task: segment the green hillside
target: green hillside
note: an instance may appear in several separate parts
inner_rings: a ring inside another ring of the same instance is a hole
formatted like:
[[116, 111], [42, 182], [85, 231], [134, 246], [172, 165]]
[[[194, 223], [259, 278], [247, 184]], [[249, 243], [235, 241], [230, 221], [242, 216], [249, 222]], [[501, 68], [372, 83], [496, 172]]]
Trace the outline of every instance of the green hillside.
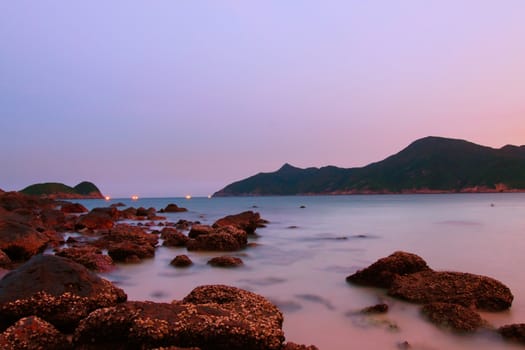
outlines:
[[71, 187], [61, 183], [50, 182], [48, 183], [40, 183], [31, 185], [21, 190], [20, 192], [25, 194], [39, 196], [44, 196], [58, 198], [103, 198], [103, 197], [99, 189], [91, 182], [82, 182], [74, 187]]
[[385, 159], [361, 168], [344, 169], [331, 166], [319, 168], [300, 169], [287, 164], [275, 172], [259, 174], [231, 184], [214, 194], [214, 196], [321, 194], [358, 193], [455, 192], [483, 192], [525, 190], [525, 146], [508, 146], [498, 149], [482, 146], [462, 140], [433, 137], [427, 137], [414, 142], [400, 152]]

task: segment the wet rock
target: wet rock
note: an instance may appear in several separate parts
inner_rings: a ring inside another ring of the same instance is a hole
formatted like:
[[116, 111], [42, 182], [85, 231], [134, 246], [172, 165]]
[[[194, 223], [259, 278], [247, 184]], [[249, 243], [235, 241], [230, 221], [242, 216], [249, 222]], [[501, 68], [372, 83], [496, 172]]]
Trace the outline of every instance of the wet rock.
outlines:
[[62, 211], [54, 209], [45, 209], [40, 212], [40, 217], [44, 226], [44, 227], [56, 230], [62, 230], [66, 223], [66, 219], [65, 215]]
[[218, 256], [220, 257], [215, 257], [210, 260], [206, 263], [212, 266], [219, 267], [235, 267], [243, 265], [243, 261], [239, 258], [231, 256]]
[[224, 217], [216, 221], [212, 226], [215, 228], [230, 226], [232, 226], [245, 231], [248, 234], [253, 234], [258, 227], [264, 227], [264, 224], [268, 222], [260, 218], [260, 214], [256, 212], [250, 211], [246, 211], [241, 213]]
[[155, 254], [155, 248], [148, 244], [146, 245], [134, 242], [123, 242], [114, 244], [108, 248], [108, 254], [114, 261], [119, 262], [134, 263], [139, 262], [143, 259], [148, 258], [153, 258]]
[[99, 248], [91, 246], [84, 246], [80, 247], [63, 248], [57, 251], [55, 255], [63, 257], [68, 258], [82, 265], [91, 270], [99, 272], [106, 272], [112, 270], [114, 267], [113, 261], [110, 256], [102, 254], [102, 252]]
[[387, 313], [389, 309], [388, 305], [383, 303], [382, 303], [367, 307], [361, 310], [360, 313], [367, 314], [378, 314]]
[[201, 235], [206, 235], [214, 232], [214, 228], [208, 225], [194, 224], [193, 224], [190, 231], [188, 235], [189, 238], [195, 238]]
[[427, 319], [438, 326], [457, 332], [464, 333], [469, 333], [474, 332], [484, 325], [484, 323], [480, 315], [476, 312], [463, 306], [457, 304], [441, 303], [432, 303], [423, 306], [422, 311], [423, 315], [425, 315]]
[[0, 329], [4, 329], [23, 317], [34, 315], [46, 320], [62, 331], [68, 332], [73, 330], [81, 319], [85, 318], [91, 311], [100, 308], [112, 306], [126, 300], [127, 296], [121, 289], [114, 286], [108, 281], [101, 278], [81, 265], [68, 259], [51, 255], [39, 255], [32, 258], [17, 269], [7, 274], [0, 282]]
[[55, 247], [59, 246], [65, 243], [65, 241], [64, 234], [58, 232], [54, 230], [46, 230], [42, 232], [48, 238], [49, 242], [48, 241], [48, 246]]
[[347, 282], [361, 285], [378, 287], [383, 288], [389, 288], [396, 276], [410, 274], [420, 271], [430, 270], [425, 261], [417, 255], [400, 251], [397, 251], [389, 256], [380, 259], [368, 267], [362, 270], [360, 270], [346, 278]]
[[87, 208], [86, 208], [82, 205], [78, 203], [70, 203], [66, 202], [61, 205], [61, 210], [62, 212], [67, 214], [76, 213], [84, 213], [88, 212]]
[[83, 230], [85, 229], [90, 230], [104, 230], [111, 229], [114, 225], [114, 220], [110, 214], [110, 213], [103, 211], [95, 211], [93, 210], [87, 214], [79, 216], [75, 224], [75, 230]]
[[403, 299], [411, 302], [420, 303], [427, 303], [440, 302], [458, 304], [467, 307], [475, 307], [479, 309], [490, 311], [498, 311], [508, 309], [511, 305], [513, 300], [513, 296], [509, 288], [497, 280], [485, 276], [456, 272], [438, 272], [429, 270], [415, 273], [403, 276], [396, 276], [388, 292], [389, 295]]
[[74, 335], [74, 342], [76, 347], [88, 344], [103, 346], [107, 344], [121, 344], [131, 349], [151, 348], [160, 346], [197, 347], [204, 350], [280, 350], [284, 337], [282, 331], [282, 315], [274, 305], [259, 295], [232, 287], [222, 286], [203, 286], [195, 289], [181, 302], [168, 303], [135, 302], [127, 302], [114, 307], [96, 310], [81, 322]]
[[209, 251], [236, 251], [245, 248], [247, 244], [247, 236], [246, 232], [231, 226], [227, 226], [215, 229], [211, 233], [205, 234], [201, 234], [196, 237], [189, 240], [186, 245], [188, 250]]
[[146, 233], [142, 227], [133, 226], [125, 224], [118, 224], [105, 235], [96, 241], [94, 245], [108, 250], [108, 254], [115, 262], [140, 262], [141, 259], [154, 257], [155, 253], [155, 247], [158, 242], [158, 238], [156, 235]]
[[137, 209], [133, 207], [129, 207], [121, 211], [119, 211], [119, 218], [122, 219], [126, 219], [131, 220], [136, 219], [137, 213]]
[[45, 234], [36, 230], [28, 224], [9, 220], [4, 220], [0, 219], [0, 250], [4, 251], [12, 261], [21, 261], [26, 260], [45, 249], [49, 239]]
[[173, 228], [167, 227], [165, 227], [161, 232], [161, 238], [164, 240], [163, 245], [166, 246], [177, 247], [181, 247], [186, 246], [186, 244], [189, 239], [189, 237], [180, 232]]
[[177, 221], [174, 226], [178, 229], [181, 230], [189, 230], [192, 224], [193, 223], [187, 220], [181, 219]]
[[117, 209], [114, 207], [98, 207], [91, 210], [91, 213], [104, 213], [108, 215], [113, 220], [118, 220], [120, 215], [118, 209]]
[[170, 263], [171, 265], [177, 267], [187, 267], [193, 264], [193, 263], [190, 258], [186, 255], [177, 255]]
[[124, 207], [127, 205], [121, 202], [116, 202], [118, 203], [111, 204], [110, 207]]
[[60, 350], [73, 349], [66, 336], [61, 333], [51, 324], [35, 316], [30, 316], [19, 320], [13, 325], [0, 334], [0, 349], [18, 350], [49, 349]]
[[310, 345], [309, 346], [296, 344], [292, 342], [287, 342], [287, 343], [283, 345], [282, 350], [319, 350], [316, 346]]
[[166, 212], [170, 213], [177, 212], [186, 212], [188, 211], [186, 208], [177, 206], [176, 204], [170, 203], [165, 208], [160, 211], [162, 212]]
[[504, 338], [511, 341], [517, 342], [523, 344], [525, 344], [525, 323], [520, 323], [522, 324], [516, 324], [506, 325], [499, 328], [498, 328], [497, 332]]

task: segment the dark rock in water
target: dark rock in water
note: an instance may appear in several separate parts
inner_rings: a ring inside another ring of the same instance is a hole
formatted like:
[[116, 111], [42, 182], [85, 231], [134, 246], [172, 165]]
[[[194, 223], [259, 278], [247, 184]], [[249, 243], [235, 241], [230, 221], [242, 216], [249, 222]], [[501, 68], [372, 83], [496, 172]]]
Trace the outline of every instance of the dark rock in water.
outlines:
[[525, 344], [525, 323], [520, 323], [522, 324], [515, 324], [507, 325], [500, 327], [497, 331], [503, 338], [516, 342], [523, 344]]
[[81, 321], [74, 335], [74, 345], [78, 348], [88, 345], [97, 346], [103, 348], [109, 344], [121, 344], [122, 348], [137, 349], [147, 349], [160, 346], [197, 347], [203, 350], [281, 350], [284, 337], [282, 330], [282, 315], [276, 307], [264, 298], [256, 294], [233, 287], [223, 286], [203, 286], [195, 289], [181, 302], [168, 303], [136, 302], [127, 302], [114, 307], [97, 310]]
[[99, 247], [108, 249], [115, 246], [115, 244], [122, 243], [133, 243], [139, 245], [148, 245], [154, 248], [158, 243], [158, 238], [156, 235], [147, 233], [142, 227], [128, 225], [126, 224], [118, 224], [105, 235], [96, 241], [94, 244]]
[[67, 340], [66, 336], [61, 333], [51, 324], [35, 316], [29, 316], [20, 320], [0, 334], [0, 349], [18, 350], [39, 349], [44, 349], [63, 350], [72, 349], [71, 343]]
[[479, 309], [490, 311], [498, 311], [508, 309], [511, 305], [513, 300], [513, 296], [509, 288], [500, 282], [489, 277], [466, 273], [454, 272], [439, 272], [428, 270], [402, 276], [396, 276], [388, 292], [389, 295], [403, 299], [411, 302], [420, 303], [427, 303], [440, 302], [458, 304], [467, 307], [475, 307]]
[[220, 257], [215, 257], [209, 260], [207, 263], [212, 266], [219, 267], [234, 267], [243, 265], [243, 261], [239, 258], [231, 256], [218, 256]]
[[7, 274], [0, 282], [0, 328], [4, 329], [23, 317], [35, 315], [51, 323], [61, 331], [72, 331], [81, 319], [85, 318], [92, 310], [112, 306], [128, 299], [123, 290], [114, 286], [108, 281], [101, 278], [81, 265], [68, 259], [51, 255], [39, 255], [34, 257], [17, 269]]
[[173, 228], [167, 227], [165, 227], [161, 232], [161, 237], [164, 241], [163, 244], [164, 246], [179, 247], [184, 247], [189, 239], [190, 238], [177, 230]]
[[188, 210], [186, 208], [177, 206], [176, 204], [170, 203], [163, 209], [159, 212], [187, 212]]
[[82, 205], [78, 203], [72, 203], [66, 202], [61, 205], [61, 210], [62, 212], [67, 214], [74, 213], [84, 213], [88, 212], [87, 208], [86, 208]]
[[245, 231], [248, 234], [253, 234], [258, 227], [264, 227], [264, 224], [267, 222], [261, 218], [259, 213], [251, 211], [247, 211], [234, 215], [230, 215], [222, 218], [216, 221], [212, 226], [216, 228], [228, 226], [232, 226]]
[[355, 283], [355, 284], [385, 288], [389, 288], [394, 279], [397, 275], [405, 275], [414, 273], [420, 271], [430, 270], [425, 261], [420, 257], [414, 254], [398, 251], [385, 258], [380, 259], [368, 267], [353, 274], [347, 277], [347, 282]]
[[310, 345], [309, 346], [296, 344], [292, 342], [287, 342], [287, 343], [283, 345], [282, 350], [319, 350], [316, 346]]
[[193, 263], [190, 258], [186, 255], [177, 255], [170, 263], [171, 265], [177, 267], [187, 267], [193, 264]]
[[361, 310], [360, 313], [367, 314], [378, 314], [387, 313], [389, 309], [388, 305], [383, 303], [379, 304], [378, 304], [368, 307], [367, 307]]
[[456, 332], [465, 333], [469, 333], [474, 332], [484, 325], [484, 323], [480, 315], [476, 312], [463, 306], [457, 304], [441, 303], [440, 302], [423, 305], [422, 312], [430, 321], [438, 326], [449, 329]]
[[188, 235], [189, 238], [195, 238], [201, 235], [204, 235], [209, 234], [214, 232], [214, 228], [208, 225], [194, 224], [193, 224]]
[[137, 213], [137, 209], [133, 207], [129, 207], [121, 211], [119, 211], [119, 219], [136, 219]]
[[134, 263], [139, 262], [143, 259], [148, 258], [153, 258], [155, 254], [155, 248], [148, 244], [142, 244], [135, 242], [121, 242], [111, 245], [108, 249], [108, 254], [114, 261], [119, 262]]
[[73, 247], [60, 249], [54, 254], [62, 257], [68, 258], [82, 265], [91, 270], [99, 272], [106, 272], [112, 270], [114, 267], [113, 261], [110, 256], [102, 254], [102, 252], [99, 248], [91, 246], [85, 246], [81, 247]]
[[177, 221], [174, 226], [178, 229], [181, 230], [189, 230], [192, 224], [190, 221], [182, 219], [181, 219]]
[[80, 230], [86, 229], [89, 230], [100, 230], [111, 229], [114, 225], [114, 220], [110, 213], [103, 211], [95, 211], [95, 209], [87, 214], [79, 216], [75, 224], [75, 229]]
[[211, 233], [198, 235], [197, 237], [188, 241], [186, 246], [188, 250], [207, 251], [236, 251], [245, 248], [247, 244], [247, 235], [245, 231], [236, 228], [232, 226], [227, 226], [214, 229]]
[[123, 207], [127, 205], [121, 202], [119, 202], [117, 203], [111, 204], [110, 207]]
[[45, 249], [49, 239], [44, 233], [39, 232], [29, 225], [24, 223], [8, 220], [4, 220], [0, 219], [0, 249], [4, 251], [12, 261], [17, 261], [26, 260]]

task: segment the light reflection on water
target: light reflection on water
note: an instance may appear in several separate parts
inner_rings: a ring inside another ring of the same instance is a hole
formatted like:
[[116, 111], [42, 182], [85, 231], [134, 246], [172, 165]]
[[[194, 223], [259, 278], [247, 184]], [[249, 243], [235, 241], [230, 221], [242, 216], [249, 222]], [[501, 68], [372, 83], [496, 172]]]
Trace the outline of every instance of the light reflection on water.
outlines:
[[[232, 285], [259, 293], [275, 302], [285, 314], [284, 330], [288, 340], [300, 343], [315, 344], [321, 349], [340, 350], [352, 348], [375, 349], [396, 349], [396, 344], [407, 340], [414, 349], [520, 349], [489, 334], [462, 336], [449, 334], [424, 321], [419, 314], [418, 306], [389, 298], [382, 290], [348, 285], [345, 281], [346, 276], [397, 250], [408, 251], [422, 256], [432, 268], [439, 270], [453, 270], [487, 275], [500, 280], [511, 288], [515, 297], [513, 306], [509, 312], [495, 314], [483, 313], [483, 317], [497, 326], [509, 323], [525, 322], [525, 275], [520, 271], [525, 262], [525, 194], [455, 194], [451, 195], [430, 195], [302, 197], [195, 198], [187, 200], [181, 198], [141, 199], [135, 202], [117, 199], [129, 205], [162, 208], [172, 202], [188, 208], [190, 212], [165, 214], [171, 222], [184, 219], [210, 224], [220, 217], [246, 210], [256, 210], [271, 223], [266, 228], [258, 229], [257, 246], [230, 255], [242, 257], [245, 266], [233, 269], [212, 268], [205, 262], [221, 253], [187, 252], [185, 248], [158, 247], [155, 258], [136, 265], [119, 265], [118, 269], [104, 276], [121, 286], [132, 300], [169, 301], [182, 298], [198, 285], [218, 283]], [[390, 311], [384, 316], [359, 316], [355, 311], [382, 301], [390, 304]], [[168, 264], [178, 254], [186, 254], [195, 262], [192, 267], [177, 269]], [[81, 201], [89, 208], [109, 205], [106, 201]]]

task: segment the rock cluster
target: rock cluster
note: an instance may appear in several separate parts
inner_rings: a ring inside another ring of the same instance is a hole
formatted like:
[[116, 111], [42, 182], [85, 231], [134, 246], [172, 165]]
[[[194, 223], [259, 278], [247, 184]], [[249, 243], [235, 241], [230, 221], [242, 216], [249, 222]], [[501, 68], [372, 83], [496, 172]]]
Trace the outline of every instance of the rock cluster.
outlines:
[[[414, 254], [398, 251], [387, 257], [380, 259], [368, 267], [347, 277], [347, 282], [360, 285], [386, 288], [388, 295], [414, 303], [423, 304], [422, 313], [429, 320], [437, 325], [457, 332], [466, 333], [476, 331], [487, 324], [475, 310], [500, 311], [510, 308], [514, 297], [509, 288], [499, 281], [489, 277], [467, 273], [432, 270], [422, 258]], [[500, 334], [516, 340], [519, 327], [510, 327], [499, 330]], [[525, 342], [525, 336], [521, 340]]]

